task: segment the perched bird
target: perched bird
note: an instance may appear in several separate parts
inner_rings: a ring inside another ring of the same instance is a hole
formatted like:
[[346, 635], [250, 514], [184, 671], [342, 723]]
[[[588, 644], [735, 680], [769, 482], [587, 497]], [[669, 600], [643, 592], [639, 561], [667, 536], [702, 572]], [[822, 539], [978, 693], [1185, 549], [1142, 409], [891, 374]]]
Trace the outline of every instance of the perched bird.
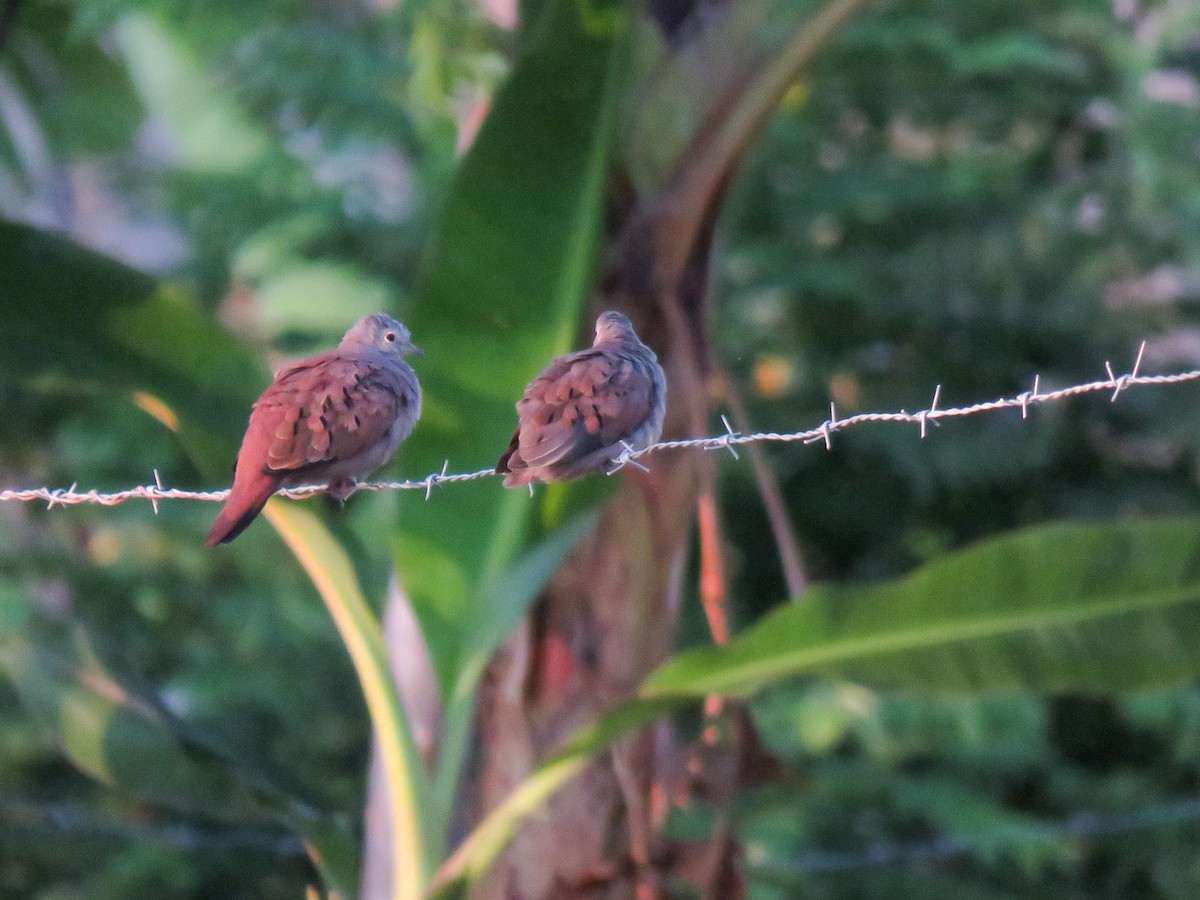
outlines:
[[598, 316], [593, 347], [556, 358], [527, 388], [517, 405], [518, 425], [508, 448], [497, 464], [496, 473], [506, 474], [504, 485], [511, 488], [536, 481], [551, 482], [611, 469], [613, 461], [630, 447], [636, 451], [656, 442], [661, 434], [666, 402], [666, 379], [653, 351], [643, 344], [624, 315], [610, 310]]
[[383, 313], [364, 316], [348, 331], [336, 349], [301, 360], [281, 370], [255, 404], [237, 460], [233, 488], [205, 543], [209, 546], [232, 541], [254, 520], [276, 489], [301, 483], [325, 482], [336, 499], [346, 499], [357, 480], [385, 464], [412, 430], [421, 413], [421, 389], [414, 370], [404, 361], [405, 354], [423, 355], [404, 325]]

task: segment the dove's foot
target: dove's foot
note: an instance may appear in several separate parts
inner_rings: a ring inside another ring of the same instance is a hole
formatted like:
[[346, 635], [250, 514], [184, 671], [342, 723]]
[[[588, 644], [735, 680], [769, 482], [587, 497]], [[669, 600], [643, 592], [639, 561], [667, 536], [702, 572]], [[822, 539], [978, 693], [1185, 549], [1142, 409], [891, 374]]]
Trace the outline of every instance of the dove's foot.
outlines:
[[352, 478], [346, 478], [330, 482], [327, 493], [333, 499], [342, 504], [356, 489], [357, 485], [356, 480]]

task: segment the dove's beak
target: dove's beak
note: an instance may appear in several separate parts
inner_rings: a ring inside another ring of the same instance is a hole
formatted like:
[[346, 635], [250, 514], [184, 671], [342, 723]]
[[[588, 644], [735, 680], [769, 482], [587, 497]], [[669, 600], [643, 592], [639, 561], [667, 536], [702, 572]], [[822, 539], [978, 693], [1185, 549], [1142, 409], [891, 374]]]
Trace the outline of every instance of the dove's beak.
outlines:
[[409, 352], [420, 357], [425, 358], [425, 352], [421, 348], [414, 344], [409, 344]]

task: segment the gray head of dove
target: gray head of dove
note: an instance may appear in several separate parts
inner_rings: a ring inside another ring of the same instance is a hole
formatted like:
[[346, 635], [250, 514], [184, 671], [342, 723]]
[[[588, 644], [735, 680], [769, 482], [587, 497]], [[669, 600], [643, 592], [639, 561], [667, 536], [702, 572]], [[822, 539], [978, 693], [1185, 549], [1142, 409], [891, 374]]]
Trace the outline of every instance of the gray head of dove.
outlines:
[[342, 348], [355, 347], [376, 349], [402, 356], [412, 354], [424, 356], [423, 351], [412, 342], [410, 333], [406, 326], [395, 319], [383, 313], [375, 313], [363, 317], [347, 331], [341, 343]]
[[619, 312], [609, 310], [601, 314], [596, 321], [595, 337], [594, 344], [619, 341], [629, 341], [640, 342], [628, 318]]

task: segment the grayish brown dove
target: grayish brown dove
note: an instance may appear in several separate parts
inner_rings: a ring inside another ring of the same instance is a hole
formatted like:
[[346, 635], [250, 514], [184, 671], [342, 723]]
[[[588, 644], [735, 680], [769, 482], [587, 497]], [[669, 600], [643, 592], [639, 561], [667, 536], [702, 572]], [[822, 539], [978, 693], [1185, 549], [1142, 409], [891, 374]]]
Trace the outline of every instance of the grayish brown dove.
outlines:
[[254, 405], [238, 457], [232, 492], [206, 539], [208, 547], [233, 540], [253, 521], [276, 489], [301, 483], [328, 483], [331, 495], [342, 500], [353, 490], [355, 481], [385, 464], [413, 428], [421, 413], [421, 389], [415, 373], [403, 358], [408, 353], [422, 354], [403, 324], [380, 312], [359, 319], [333, 351], [309, 357], [282, 369]]
[[614, 460], [630, 447], [637, 451], [657, 441], [661, 434], [666, 402], [666, 379], [653, 351], [643, 344], [624, 315], [610, 310], [598, 316], [593, 347], [556, 358], [527, 388], [517, 405], [518, 425], [509, 447], [497, 463], [496, 472], [506, 474], [505, 487], [516, 487], [536, 481], [553, 482], [600, 471], [611, 471]]

